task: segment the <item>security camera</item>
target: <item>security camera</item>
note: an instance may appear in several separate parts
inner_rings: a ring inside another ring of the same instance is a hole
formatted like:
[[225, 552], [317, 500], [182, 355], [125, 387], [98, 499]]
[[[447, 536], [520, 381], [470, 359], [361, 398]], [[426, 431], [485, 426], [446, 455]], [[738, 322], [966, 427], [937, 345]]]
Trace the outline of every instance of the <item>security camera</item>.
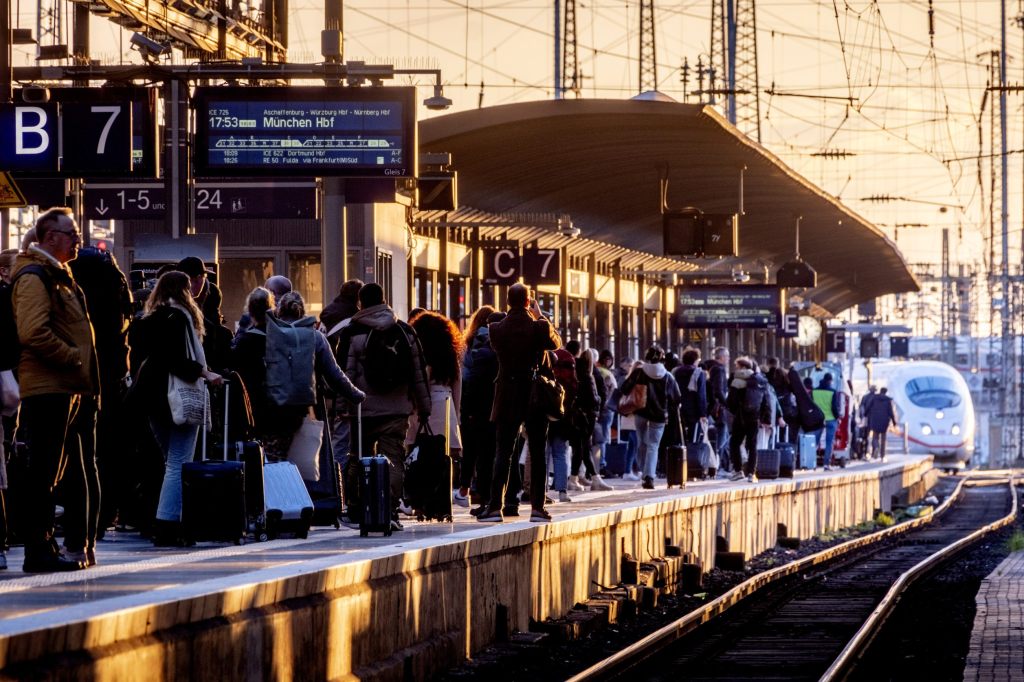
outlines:
[[577, 238], [580, 234], [580, 229], [573, 224], [571, 220], [564, 220], [559, 218], [557, 227], [559, 234], [572, 238]]
[[27, 103], [45, 103], [50, 101], [50, 93], [49, 89], [44, 87], [29, 86], [22, 89], [22, 100]]
[[445, 110], [451, 107], [453, 103], [452, 100], [444, 96], [443, 91], [443, 86], [436, 84], [432, 96], [424, 100], [424, 105], [431, 110]]
[[157, 61], [157, 59], [170, 51], [169, 45], [162, 44], [143, 34], [136, 32], [131, 36], [130, 41], [134, 49], [138, 51], [144, 60], [151, 63]]

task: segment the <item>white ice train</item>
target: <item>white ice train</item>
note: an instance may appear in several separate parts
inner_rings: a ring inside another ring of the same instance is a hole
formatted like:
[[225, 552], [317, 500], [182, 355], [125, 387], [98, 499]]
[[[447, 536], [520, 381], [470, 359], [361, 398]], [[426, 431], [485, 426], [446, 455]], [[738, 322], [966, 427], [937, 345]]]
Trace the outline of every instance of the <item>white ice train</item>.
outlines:
[[[871, 364], [870, 383], [879, 387], [887, 387], [889, 396], [894, 400], [901, 438], [906, 424], [909, 454], [932, 454], [937, 467], [948, 469], [962, 469], [969, 465], [975, 449], [975, 411], [967, 383], [955, 368], [943, 362], [929, 361], [884, 361]], [[867, 392], [868, 384], [867, 373], [863, 367], [856, 367], [853, 380], [854, 390], [861, 399]]]

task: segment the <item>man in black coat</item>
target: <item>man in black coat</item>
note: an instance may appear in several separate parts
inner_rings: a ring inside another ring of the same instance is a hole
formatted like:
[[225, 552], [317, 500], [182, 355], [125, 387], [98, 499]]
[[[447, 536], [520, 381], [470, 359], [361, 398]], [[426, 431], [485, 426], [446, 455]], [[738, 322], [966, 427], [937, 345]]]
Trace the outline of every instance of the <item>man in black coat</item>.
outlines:
[[320, 321], [325, 332], [329, 335], [335, 326], [343, 321], [352, 317], [358, 310], [358, 294], [364, 283], [356, 278], [343, 283], [338, 294], [323, 310], [320, 315]]
[[881, 461], [885, 462], [887, 433], [891, 425], [896, 426], [897, 420], [893, 400], [887, 394], [887, 388], [883, 386], [870, 402], [866, 416], [868, 429], [871, 435], [871, 457], [880, 457]]
[[495, 423], [497, 446], [492, 482], [479, 481], [480, 490], [484, 490], [490, 484], [489, 502], [479, 512], [477, 520], [495, 522], [503, 521], [501, 504], [504, 499], [513, 461], [514, 443], [521, 427], [525, 422], [531, 470], [531, 521], [544, 522], [551, 518], [544, 508], [547, 476], [545, 450], [547, 427], [547, 415], [531, 413], [530, 398], [534, 374], [541, 365], [544, 351], [558, 349], [561, 345], [561, 339], [553, 327], [543, 316], [535, 300], [531, 301], [528, 290], [523, 284], [515, 284], [509, 288], [507, 297], [509, 309], [505, 320], [489, 325], [491, 346], [497, 354], [499, 367], [491, 419]]

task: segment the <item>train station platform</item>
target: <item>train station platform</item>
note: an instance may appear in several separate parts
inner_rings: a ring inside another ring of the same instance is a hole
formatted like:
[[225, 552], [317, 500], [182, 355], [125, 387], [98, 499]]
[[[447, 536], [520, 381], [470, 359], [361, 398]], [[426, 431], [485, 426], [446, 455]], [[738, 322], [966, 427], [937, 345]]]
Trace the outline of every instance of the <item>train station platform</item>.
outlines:
[[719, 480], [688, 483], [684, 489], [641, 490], [638, 483], [613, 480], [614, 491], [577, 494], [573, 502], [550, 505], [552, 524], [531, 524], [526, 515], [500, 524], [481, 524], [457, 506], [455, 524], [407, 522], [406, 530], [389, 537], [360, 538], [355, 530], [316, 529], [308, 539], [285, 539], [239, 546], [206, 544], [180, 550], [157, 549], [134, 535], [111, 533], [98, 545], [98, 567], [70, 574], [27, 575], [20, 572], [20, 549], [8, 554], [13, 569], [0, 573], [0, 679], [130, 679], [145, 673], [146, 679], [421, 679], [455, 664], [491, 643], [499, 631], [528, 630], [530, 622], [560, 616], [595, 591], [594, 583], [613, 585], [620, 581], [620, 560], [625, 551], [643, 559], [660, 556], [666, 540], [698, 555], [706, 568], [713, 565], [717, 537], [749, 557], [775, 545], [778, 523], [786, 524], [789, 535], [807, 538], [826, 530], [860, 523], [901, 496], [916, 499], [938, 478], [929, 458], [896, 455], [885, 464], [857, 462], [842, 470], [798, 472], [795, 478], [752, 483]]
[[976, 612], [963, 679], [967, 681], [987, 682], [998, 680], [1024, 680], [1024, 629], [1021, 625], [1024, 621], [1024, 551], [1012, 552], [981, 584], [976, 599]]

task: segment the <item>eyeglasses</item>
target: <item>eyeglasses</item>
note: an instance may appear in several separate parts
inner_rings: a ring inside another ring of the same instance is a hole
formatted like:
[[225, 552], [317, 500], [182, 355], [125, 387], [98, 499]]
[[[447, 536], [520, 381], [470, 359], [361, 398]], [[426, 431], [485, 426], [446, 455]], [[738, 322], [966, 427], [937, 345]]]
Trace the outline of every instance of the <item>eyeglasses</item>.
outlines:
[[73, 241], [81, 241], [81, 233], [77, 230], [67, 230], [53, 229], [49, 231], [70, 236]]

